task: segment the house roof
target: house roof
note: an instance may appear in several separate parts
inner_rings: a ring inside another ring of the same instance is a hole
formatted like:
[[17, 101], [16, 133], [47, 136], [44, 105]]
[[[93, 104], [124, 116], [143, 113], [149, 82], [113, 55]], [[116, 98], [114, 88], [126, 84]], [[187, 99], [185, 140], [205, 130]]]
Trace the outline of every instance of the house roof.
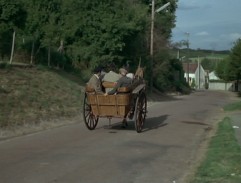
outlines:
[[209, 79], [212, 80], [212, 79], [215, 80], [219, 80], [220, 78], [216, 76], [215, 72], [213, 71], [209, 73]]
[[[198, 64], [194, 63], [189, 63], [189, 73], [195, 73], [196, 69], [198, 68]], [[186, 74], [188, 71], [188, 64], [186, 63], [181, 64], [183, 65], [183, 69]]]

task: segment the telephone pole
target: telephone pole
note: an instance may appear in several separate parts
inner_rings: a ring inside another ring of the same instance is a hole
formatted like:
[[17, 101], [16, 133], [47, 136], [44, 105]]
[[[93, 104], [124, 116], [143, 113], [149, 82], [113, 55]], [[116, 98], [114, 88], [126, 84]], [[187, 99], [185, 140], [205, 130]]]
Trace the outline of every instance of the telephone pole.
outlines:
[[185, 33], [187, 37], [187, 41], [186, 39], [187, 45], [187, 79], [189, 85], [189, 37], [190, 33], [189, 32], [185, 32]]
[[152, 93], [153, 83], [153, 64], [154, 60], [153, 55], [153, 43], [154, 39], [153, 41], [154, 33], [154, 23], [155, 13], [158, 13], [163, 10], [167, 8], [170, 4], [170, 2], [167, 3], [162, 6], [156, 10], [155, 9], [155, 0], [152, 0], [152, 4], [150, 5], [152, 5], [151, 16], [151, 31], [150, 46], [150, 52], [151, 62], [150, 60], [151, 64], [150, 62], [151, 68], [151, 72], [150, 85], [150, 89]]
[[151, 58], [150, 62], [151, 68], [150, 72], [151, 70], [150, 85], [150, 89], [152, 93], [153, 83], [153, 40], [154, 28], [154, 24], [155, 8], [155, 0], [152, 0], [152, 4], [151, 17], [151, 31], [150, 46], [150, 58], [151, 56], [150, 60]]

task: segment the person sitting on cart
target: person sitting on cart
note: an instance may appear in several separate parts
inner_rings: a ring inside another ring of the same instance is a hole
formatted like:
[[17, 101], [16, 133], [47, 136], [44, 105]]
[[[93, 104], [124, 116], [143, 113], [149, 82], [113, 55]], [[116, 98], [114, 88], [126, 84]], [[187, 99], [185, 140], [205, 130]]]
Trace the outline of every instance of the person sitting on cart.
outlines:
[[[127, 70], [123, 68], [121, 68], [120, 70], [119, 68], [119, 72], [121, 76], [121, 77], [117, 82], [117, 83], [114, 88], [110, 91], [105, 93], [105, 96], [110, 95], [116, 94], [118, 89], [118, 88], [123, 87], [130, 87], [132, 82], [132, 79], [126, 76], [127, 72]], [[122, 122], [123, 126], [122, 124], [123, 127], [127, 126], [127, 123], [126, 116], [125, 116]]]
[[[117, 82], [121, 77], [121, 75], [115, 72], [116, 68], [115, 64], [114, 63], [110, 63], [108, 66], [108, 71], [104, 76], [102, 80], [102, 82], [112, 82], [116, 84]], [[105, 92], [108, 92], [112, 90], [114, 88], [105, 88]]]
[[94, 89], [96, 93], [100, 94], [104, 94], [104, 92], [103, 92], [100, 78], [102, 69], [101, 67], [98, 67], [94, 68], [93, 72], [94, 74], [92, 76], [89, 80], [87, 84], [87, 86], [88, 86]]
[[112, 90], [105, 93], [105, 95], [112, 95], [117, 93], [118, 88], [123, 87], [130, 87], [132, 83], [132, 79], [126, 76], [127, 72], [127, 70], [123, 68], [121, 68], [120, 67], [119, 72], [121, 76], [121, 77], [117, 82], [115, 86]]

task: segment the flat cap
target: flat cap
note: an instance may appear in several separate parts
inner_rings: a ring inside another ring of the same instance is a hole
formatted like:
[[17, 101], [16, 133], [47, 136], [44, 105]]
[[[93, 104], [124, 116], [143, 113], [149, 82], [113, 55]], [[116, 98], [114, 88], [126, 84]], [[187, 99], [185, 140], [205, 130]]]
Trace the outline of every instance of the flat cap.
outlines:
[[119, 71], [120, 74], [125, 75], [128, 73], [126, 69], [122, 68], [120, 68]]

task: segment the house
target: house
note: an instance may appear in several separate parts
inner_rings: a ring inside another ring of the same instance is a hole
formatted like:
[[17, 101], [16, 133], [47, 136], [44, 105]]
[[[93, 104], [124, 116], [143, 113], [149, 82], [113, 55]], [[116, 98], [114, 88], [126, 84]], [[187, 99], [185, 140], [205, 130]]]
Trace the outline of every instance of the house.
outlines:
[[[206, 71], [203, 68], [201, 64], [195, 63], [183, 63], [184, 76], [186, 80], [189, 84], [192, 87], [200, 89], [204, 89], [205, 87], [207, 75]], [[187, 81], [188, 75], [189, 72], [189, 81]]]
[[213, 71], [209, 73], [209, 80], [220, 80], [220, 78], [216, 76], [215, 72]]

